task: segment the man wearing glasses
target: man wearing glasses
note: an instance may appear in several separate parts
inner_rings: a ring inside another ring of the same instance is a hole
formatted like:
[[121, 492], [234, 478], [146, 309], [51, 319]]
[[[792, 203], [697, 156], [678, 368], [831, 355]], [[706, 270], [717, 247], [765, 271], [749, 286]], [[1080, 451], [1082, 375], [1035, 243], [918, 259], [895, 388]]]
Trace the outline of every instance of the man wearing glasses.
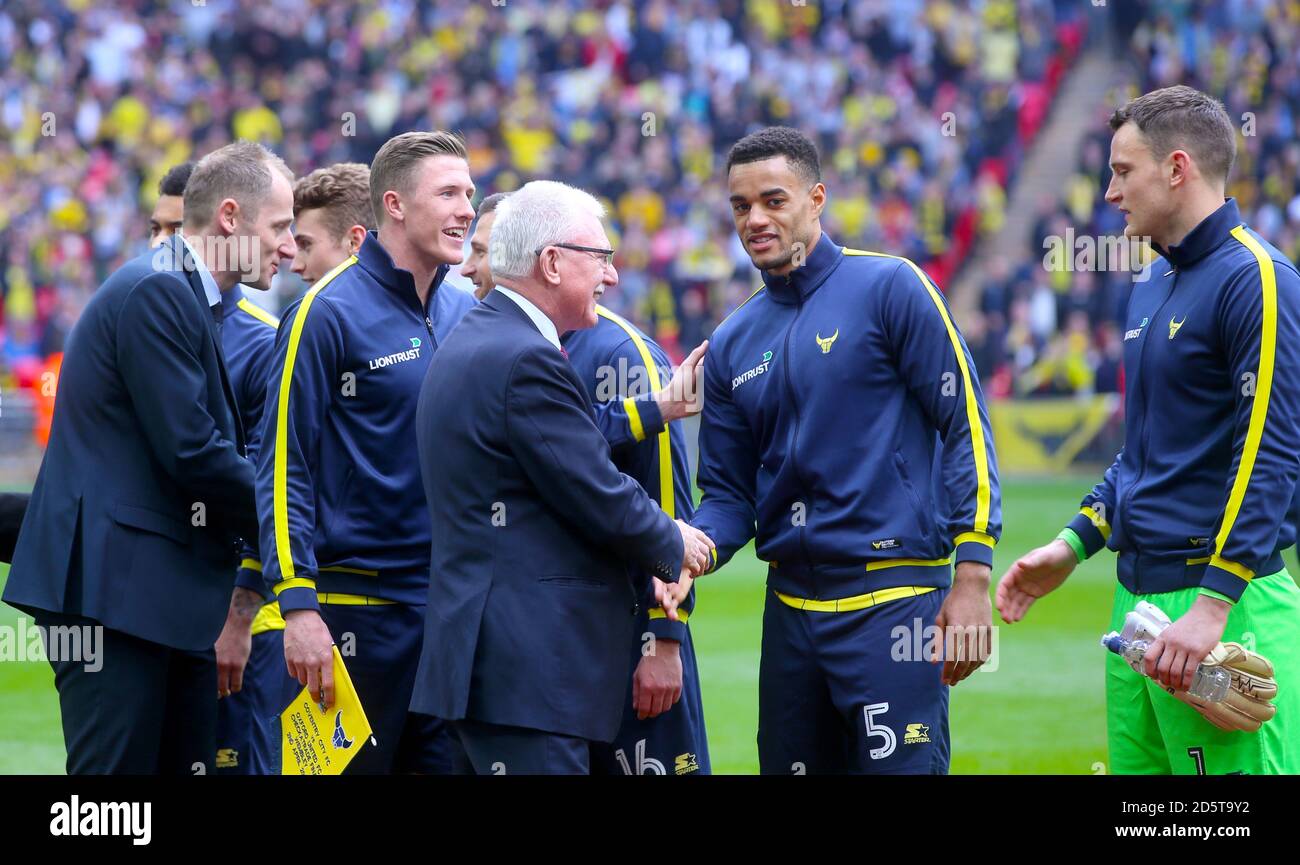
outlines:
[[[669, 516], [689, 520], [694, 506], [685, 435], [680, 419], [699, 412], [696, 384], [707, 342], [696, 349], [669, 379], [670, 360], [661, 347], [634, 325], [598, 304], [596, 326], [564, 333], [560, 341], [594, 405], [596, 423], [609, 445], [615, 466], [640, 484]], [[695, 654], [687, 620], [694, 610], [695, 593], [692, 589], [678, 611], [679, 621], [670, 620], [662, 609], [644, 599], [628, 649], [634, 667], [625, 689], [622, 723], [613, 743], [594, 745], [591, 750], [592, 774], [710, 774], [710, 764]], [[475, 284], [475, 296], [482, 300], [496, 287], [487, 254], [497, 207], [507, 196], [496, 193], [480, 204], [469, 255], [461, 272]], [[563, 243], [555, 245], [594, 256], [612, 274], [613, 250]]]
[[[561, 342], [559, 335], [597, 325], [600, 294], [618, 281], [600, 219], [604, 211], [590, 195], [562, 184], [535, 180], [500, 203], [488, 255], [496, 286], [460, 323], [434, 356], [421, 391], [415, 429], [432, 530], [432, 561], [423, 652], [410, 708], [451, 721], [459, 739], [458, 771], [486, 774], [589, 774], [592, 745], [613, 742], [623, 719], [639, 605], [654, 593], [662, 596], [666, 619], [677, 622], [680, 599], [710, 559], [711, 541], [662, 509], [635, 480], [620, 472], [594, 419], [591, 401]], [[674, 586], [655, 588], [652, 578]]]

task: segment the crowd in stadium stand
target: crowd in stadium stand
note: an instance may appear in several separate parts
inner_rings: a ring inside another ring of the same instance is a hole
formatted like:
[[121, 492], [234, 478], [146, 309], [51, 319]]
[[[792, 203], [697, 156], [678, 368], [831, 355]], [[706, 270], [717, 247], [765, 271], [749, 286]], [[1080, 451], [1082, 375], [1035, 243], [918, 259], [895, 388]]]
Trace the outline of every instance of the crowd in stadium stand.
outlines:
[[[1300, 255], [1300, 68], [1300, 2], [1293, 0], [1230, 0], [1214, 3], [1182, 1], [1159, 4], [1159, 11], [1145, 10], [1120, 53], [1139, 73], [1134, 87], [1113, 97], [1114, 106], [1143, 92], [1184, 82], [1222, 100], [1241, 133], [1227, 194], [1237, 199], [1244, 220], [1295, 261]], [[1045, 201], [1035, 221], [1028, 259], [1018, 262], [996, 261], [982, 279], [981, 318], [966, 325], [982, 376], [990, 396], [1063, 395], [1122, 391], [1122, 316], [1134, 282], [1131, 272], [1049, 272], [1043, 267], [1044, 239], [1063, 236], [1070, 227], [1076, 237], [1122, 234], [1123, 218], [1103, 197], [1110, 180], [1108, 115], [1113, 106], [1102, 106], [1094, 130], [1081, 144], [1076, 169], [1058, 200]]]
[[[89, 293], [120, 261], [142, 250], [157, 182], [168, 167], [240, 137], [263, 141], [300, 173], [342, 159], [367, 161], [389, 135], [415, 128], [459, 129], [468, 139], [475, 181], [484, 193], [507, 190], [535, 177], [554, 177], [585, 187], [609, 202], [622, 284], [605, 301], [647, 328], [675, 358], [697, 343], [754, 287], [756, 276], [734, 235], [720, 171], [729, 145], [761, 124], [797, 124], [817, 137], [831, 202], [824, 223], [838, 242], [913, 257], [944, 286], [981, 234], [1001, 224], [1008, 185], [1086, 31], [1078, 4], [1057, 0], [822, 0], [804, 5], [777, 0], [589, 0], [450, 3], [390, 0], [371, 5], [316, 0], [223, 0], [97, 4], [81, 0], [7, 0], [0, 10], [0, 171], [3, 367], [27, 379], [60, 344]], [[303, 289], [286, 273], [269, 307], [279, 307]]]

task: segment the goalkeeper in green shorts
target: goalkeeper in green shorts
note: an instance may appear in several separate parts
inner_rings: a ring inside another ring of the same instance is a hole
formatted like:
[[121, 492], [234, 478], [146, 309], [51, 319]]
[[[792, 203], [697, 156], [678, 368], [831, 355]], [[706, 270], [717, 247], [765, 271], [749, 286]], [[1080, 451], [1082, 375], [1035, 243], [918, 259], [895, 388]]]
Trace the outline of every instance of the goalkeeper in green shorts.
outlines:
[[[1113, 114], [1108, 201], [1125, 213], [1127, 238], [1147, 238], [1159, 256], [1134, 286], [1127, 313], [1124, 342], [1126, 430], [1124, 448], [1059, 538], [1017, 560], [999, 582], [995, 602], [1005, 622], [1017, 622], [1034, 602], [1063, 583], [1077, 564], [1106, 546], [1117, 552], [1118, 580], [1110, 626], [1117, 631], [1140, 600], [1153, 604], [1173, 622], [1158, 630], [1136, 672], [1120, 655], [1107, 655], [1106, 680], [1108, 736], [1111, 772], [1153, 774], [1300, 773], [1300, 590], [1284, 566], [1280, 551], [1296, 543], [1296, 486], [1300, 465], [1300, 277], [1291, 261], [1243, 224], [1235, 201], [1223, 195], [1235, 153], [1235, 130], [1221, 103], [1191, 88], [1178, 86], [1147, 93]], [[1209, 703], [1186, 694], [1201, 663], [1228, 669], [1233, 687], [1222, 702]]]

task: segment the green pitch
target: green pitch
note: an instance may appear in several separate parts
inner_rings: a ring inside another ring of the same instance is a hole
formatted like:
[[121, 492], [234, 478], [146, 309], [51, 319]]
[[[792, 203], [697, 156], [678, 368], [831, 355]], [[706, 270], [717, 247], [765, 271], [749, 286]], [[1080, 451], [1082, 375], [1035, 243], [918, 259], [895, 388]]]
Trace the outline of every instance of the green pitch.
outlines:
[[[1105, 771], [1103, 652], [1097, 641], [1107, 627], [1113, 582], [1113, 556], [1104, 552], [1081, 567], [1062, 589], [1037, 604], [1024, 622], [1000, 628], [997, 671], [976, 673], [952, 691], [951, 720], [954, 774], [1005, 773], [1093, 774]], [[750, 549], [741, 553], [727, 568], [698, 582], [698, 615], [691, 620], [701, 674], [713, 771], [746, 774], [757, 772], [756, 730], [759, 643], [764, 571]], [[47, 663], [0, 662], [0, 774], [62, 772], [64, 759], [57, 701]], [[1004, 534], [995, 557], [994, 582], [1018, 554], [1055, 536], [1092, 480], [1076, 479], [1004, 483]], [[0, 627], [13, 628], [19, 613], [0, 604]], [[0, 564], [0, 584], [8, 569]]]

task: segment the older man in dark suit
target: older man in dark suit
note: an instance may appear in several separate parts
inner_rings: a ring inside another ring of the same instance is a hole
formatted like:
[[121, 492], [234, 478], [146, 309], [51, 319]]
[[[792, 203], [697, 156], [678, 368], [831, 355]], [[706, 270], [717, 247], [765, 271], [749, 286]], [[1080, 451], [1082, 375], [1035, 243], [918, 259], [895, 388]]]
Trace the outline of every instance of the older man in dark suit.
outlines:
[[97, 642], [95, 663], [48, 650], [59, 693], [69, 773], [208, 773], [214, 767], [217, 676], [213, 648], [230, 604], [240, 537], [256, 537], [252, 465], [244, 458], [244, 434], [221, 350], [222, 294], [241, 282], [253, 288], [267, 288], [281, 256], [293, 256], [291, 174], [282, 161], [259, 145], [240, 141], [211, 153], [197, 165], [184, 192], [184, 234], [125, 264], [92, 297], [67, 341], [49, 443], [19, 538], [3, 600], [33, 615], [39, 627], [77, 629]]
[[650, 595], [650, 574], [669, 586], [660, 590], [669, 615], [709, 559], [712, 544], [704, 535], [664, 513], [636, 482], [615, 468], [583, 385], [560, 345], [559, 334], [596, 324], [595, 300], [618, 279], [600, 220], [604, 210], [589, 194], [562, 184], [537, 180], [511, 195], [498, 209], [489, 255], [498, 288], [466, 316], [435, 355], [421, 393], [416, 424], [421, 468], [433, 524], [432, 563], [425, 641], [411, 709], [454, 721], [464, 751], [462, 767], [480, 773], [588, 773], [590, 742], [611, 742], [620, 726], [638, 599]]

